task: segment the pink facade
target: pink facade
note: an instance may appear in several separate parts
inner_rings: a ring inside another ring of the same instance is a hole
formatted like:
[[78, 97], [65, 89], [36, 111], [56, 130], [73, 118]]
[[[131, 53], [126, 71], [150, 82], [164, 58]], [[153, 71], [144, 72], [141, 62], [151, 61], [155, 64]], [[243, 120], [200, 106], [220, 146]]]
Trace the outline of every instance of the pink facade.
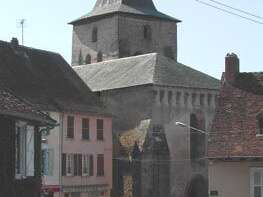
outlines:
[[[63, 153], [70, 154], [93, 155], [93, 176], [86, 175], [78, 176], [63, 176], [62, 180], [62, 184], [67, 192], [72, 190], [71, 186], [82, 185], [93, 186], [97, 188], [100, 192], [100, 196], [110, 196], [110, 191], [112, 187], [112, 122], [111, 118], [107, 118], [100, 116], [88, 116], [81, 114], [65, 114], [63, 124]], [[67, 120], [68, 116], [74, 116], [74, 139], [67, 138]], [[97, 168], [97, 155], [104, 155], [104, 176], [97, 176], [98, 169]], [[82, 132], [82, 119], [89, 119], [89, 139], [83, 139]], [[103, 120], [103, 140], [97, 140], [97, 120]], [[85, 194], [81, 195], [84, 197]]]
[[[59, 191], [54, 192], [51, 196], [58, 197], [109, 197], [112, 186], [112, 121], [111, 117], [96, 115], [78, 114], [50, 113], [60, 123], [59, 127], [55, 128], [56, 131], [52, 132], [47, 137], [47, 143], [46, 147], [48, 150], [52, 150], [53, 159], [49, 157], [48, 162], [52, 167], [51, 173], [46, 175], [43, 180], [44, 188], [50, 188], [49, 192], [55, 190], [51, 188], [59, 188]], [[87, 124], [84, 124], [84, 119]]]

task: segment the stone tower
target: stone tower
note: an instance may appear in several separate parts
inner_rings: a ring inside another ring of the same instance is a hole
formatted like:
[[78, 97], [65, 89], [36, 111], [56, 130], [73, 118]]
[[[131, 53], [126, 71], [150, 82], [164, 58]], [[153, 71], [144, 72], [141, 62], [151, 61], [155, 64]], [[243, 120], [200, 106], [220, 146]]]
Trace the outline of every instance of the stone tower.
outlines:
[[90, 13], [69, 23], [73, 25], [73, 39], [72, 62], [72, 66], [99, 62], [104, 60], [108, 60], [154, 52], [160, 53], [177, 61], [177, 23], [181, 21], [164, 14], [158, 11], [151, 0], [97, 0], [96, 5]]

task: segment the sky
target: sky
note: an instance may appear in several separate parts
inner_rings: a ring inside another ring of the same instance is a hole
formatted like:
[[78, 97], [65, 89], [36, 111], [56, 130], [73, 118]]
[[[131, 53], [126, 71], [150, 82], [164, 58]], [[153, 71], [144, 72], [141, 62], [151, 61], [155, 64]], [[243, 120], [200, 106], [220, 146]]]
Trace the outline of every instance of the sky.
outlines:
[[[241, 64], [240, 68], [242, 72], [248, 72], [263, 71], [263, 41], [263, 24], [258, 24], [204, 5], [199, 3], [195, 0], [154, 0], [155, 6], [162, 12], [181, 20], [183, 21], [178, 26], [178, 61], [182, 63], [220, 79], [221, 75], [224, 70], [224, 58], [228, 52], [234, 52], [239, 56]], [[21, 41], [21, 28], [19, 28], [19, 19], [26, 19], [24, 34], [24, 44], [27, 46], [57, 52], [61, 54], [70, 64], [71, 60], [72, 38], [72, 26], [67, 23], [89, 12], [95, 4], [96, 0], [47, 0], [43, 1], [37, 0], [1, 0], [0, 17], [0, 40], [10, 41], [12, 37], [16, 37]], [[263, 0], [218, 0], [218, 1], [263, 17]], [[203, 1], [210, 2], [208, 0]]]

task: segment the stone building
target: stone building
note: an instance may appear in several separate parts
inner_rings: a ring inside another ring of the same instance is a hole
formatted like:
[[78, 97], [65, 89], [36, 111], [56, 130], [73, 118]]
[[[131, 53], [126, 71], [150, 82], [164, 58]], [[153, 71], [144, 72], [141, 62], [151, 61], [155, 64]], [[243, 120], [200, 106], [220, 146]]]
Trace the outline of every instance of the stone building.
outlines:
[[[124, 0], [106, 1], [98, 0], [93, 10], [88, 14], [70, 23], [73, 27], [73, 41], [72, 66], [86, 84], [101, 98], [108, 110], [113, 113], [114, 151], [114, 165], [113, 196], [155, 197], [166, 196], [207, 196], [207, 164], [205, 159], [206, 137], [188, 128], [183, 128], [176, 126], [175, 122], [179, 121], [197, 128], [205, 130], [209, 129], [214, 113], [216, 99], [220, 85], [219, 81], [203, 73], [177, 62], [177, 26], [178, 20], [159, 12], [155, 7], [152, 0]], [[196, 191], [204, 191], [205, 195], [200, 193]]]

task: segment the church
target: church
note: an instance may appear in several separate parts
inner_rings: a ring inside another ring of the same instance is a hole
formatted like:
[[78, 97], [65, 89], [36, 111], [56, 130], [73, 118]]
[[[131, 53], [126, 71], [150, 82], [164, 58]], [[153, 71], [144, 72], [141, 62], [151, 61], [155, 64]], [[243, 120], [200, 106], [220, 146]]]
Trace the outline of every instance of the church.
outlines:
[[[91, 12], [69, 23], [73, 26], [72, 66], [84, 82], [98, 95], [105, 106], [113, 115], [113, 186], [112, 197], [203, 197], [208, 196], [207, 182], [208, 178], [206, 154], [206, 146], [207, 136], [215, 111], [216, 101], [220, 86], [220, 82], [216, 79], [181, 63], [177, 62], [177, 26], [181, 21], [158, 11], [152, 0], [97, 0], [95, 6]], [[206, 132], [196, 132], [196, 128]]]

